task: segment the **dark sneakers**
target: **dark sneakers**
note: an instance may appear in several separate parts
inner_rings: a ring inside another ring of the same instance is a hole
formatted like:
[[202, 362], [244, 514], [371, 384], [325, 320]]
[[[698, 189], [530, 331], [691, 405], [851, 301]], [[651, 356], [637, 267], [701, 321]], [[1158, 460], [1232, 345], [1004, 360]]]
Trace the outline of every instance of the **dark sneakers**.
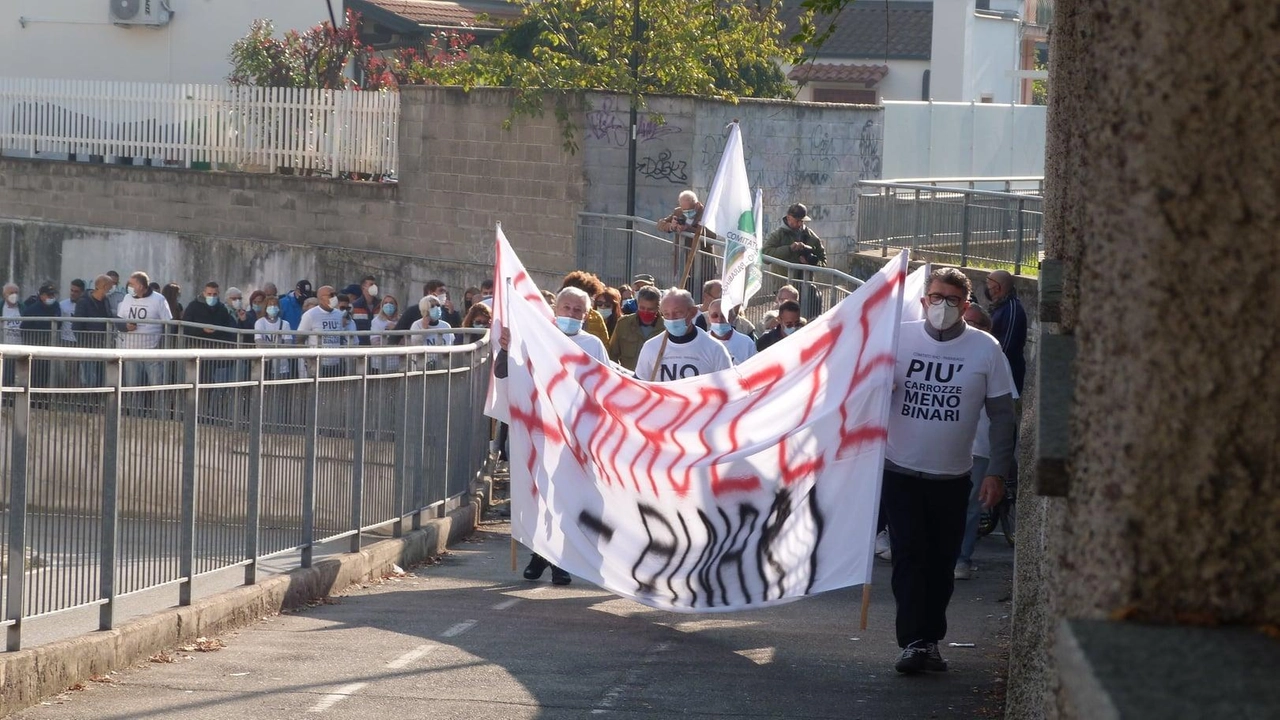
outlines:
[[926, 670], [930, 672], [944, 672], [948, 671], [948, 664], [946, 660], [941, 657], [938, 645], [937, 643], [928, 643], [926, 646]]
[[523, 571], [524, 578], [528, 580], [539, 580], [547, 568], [550, 567], [550, 563], [537, 553], [533, 554], [529, 563]]
[[543, 557], [535, 553], [526, 567], [523, 573], [524, 578], [531, 580], [539, 580], [547, 568], [551, 568], [551, 580], [554, 585], [569, 585], [572, 577], [564, 570], [551, 564]]
[[903, 674], [918, 674], [926, 672], [928, 663], [927, 656], [928, 651], [925, 643], [921, 641], [916, 641], [904, 648], [900, 657], [895, 666], [896, 671]]
[[923, 641], [916, 641], [904, 648], [900, 657], [895, 666], [896, 671], [903, 674], [920, 674], [926, 672], [946, 672], [948, 668], [947, 661], [941, 657], [937, 643], [927, 643]]

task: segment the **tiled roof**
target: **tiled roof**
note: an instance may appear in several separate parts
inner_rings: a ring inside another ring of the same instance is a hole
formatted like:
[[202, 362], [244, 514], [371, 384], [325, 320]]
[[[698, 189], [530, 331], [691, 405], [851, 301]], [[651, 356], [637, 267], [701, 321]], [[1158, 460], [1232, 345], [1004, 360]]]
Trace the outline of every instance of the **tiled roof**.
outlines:
[[792, 69], [788, 74], [788, 79], [796, 83], [819, 82], [832, 82], [862, 84], [868, 88], [873, 87], [888, 74], [890, 67], [883, 65], [871, 65], [820, 63], [806, 63]]
[[[351, 4], [357, 11], [362, 10], [361, 6], [370, 6], [393, 14], [405, 20], [419, 25], [433, 27], [497, 27], [495, 20], [503, 20], [518, 17], [521, 13], [519, 5], [503, 0], [362, 0]], [[477, 19], [482, 13], [492, 18], [486, 22], [481, 22]]]
[[[908, 0], [854, 0], [835, 18], [835, 29], [816, 56], [879, 59], [929, 59], [931, 55], [933, 13], [932, 2]], [[800, 0], [785, 0], [779, 16], [786, 24], [786, 37], [792, 37], [799, 28], [799, 19], [803, 12]], [[814, 19], [819, 35], [831, 25], [830, 16], [819, 16]]]

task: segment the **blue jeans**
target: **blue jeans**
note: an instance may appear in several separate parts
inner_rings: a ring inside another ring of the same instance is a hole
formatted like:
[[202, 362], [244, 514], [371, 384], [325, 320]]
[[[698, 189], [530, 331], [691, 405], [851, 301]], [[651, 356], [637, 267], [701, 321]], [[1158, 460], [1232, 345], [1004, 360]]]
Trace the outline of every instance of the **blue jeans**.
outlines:
[[973, 551], [976, 544], [978, 527], [981, 511], [981, 507], [979, 499], [979, 491], [989, 463], [989, 458], [974, 456], [971, 477], [972, 486], [968, 502], [965, 529], [957, 563], [970, 564]]

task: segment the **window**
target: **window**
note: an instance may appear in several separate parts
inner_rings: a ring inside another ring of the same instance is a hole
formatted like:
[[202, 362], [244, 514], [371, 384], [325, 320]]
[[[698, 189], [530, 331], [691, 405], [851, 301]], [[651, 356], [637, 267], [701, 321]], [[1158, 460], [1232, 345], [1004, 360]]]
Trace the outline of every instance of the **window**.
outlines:
[[813, 93], [813, 102], [853, 104], [877, 104], [878, 100], [876, 89], [818, 88], [814, 88]]

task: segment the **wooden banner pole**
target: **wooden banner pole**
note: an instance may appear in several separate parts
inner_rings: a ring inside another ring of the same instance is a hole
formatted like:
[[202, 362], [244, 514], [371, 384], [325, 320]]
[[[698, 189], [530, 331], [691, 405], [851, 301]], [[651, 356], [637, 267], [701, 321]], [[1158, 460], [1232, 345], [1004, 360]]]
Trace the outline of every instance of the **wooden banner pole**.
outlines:
[[862, 601], [860, 619], [860, 630], [866, 630], [868, 625], [868, 618], [871, 595], [871, 583], [863, 584]]

